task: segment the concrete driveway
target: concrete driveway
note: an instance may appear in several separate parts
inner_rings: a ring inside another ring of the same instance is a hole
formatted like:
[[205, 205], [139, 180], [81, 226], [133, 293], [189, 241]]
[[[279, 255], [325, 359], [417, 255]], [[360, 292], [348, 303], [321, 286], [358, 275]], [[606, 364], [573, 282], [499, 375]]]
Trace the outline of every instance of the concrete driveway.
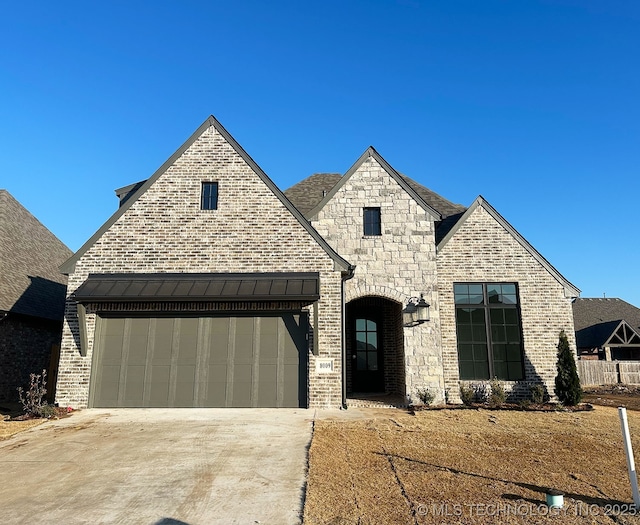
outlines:
[[65, 419], [49, 422], [0, 443], [0, 518], [3, 523], [66, 523], [131, 523], [164, 525], [179, 524], [300, 524], [304, 496], [308, 447], [310, 443], [314, 411], [301, 409], [92, 409], [78, 412]]

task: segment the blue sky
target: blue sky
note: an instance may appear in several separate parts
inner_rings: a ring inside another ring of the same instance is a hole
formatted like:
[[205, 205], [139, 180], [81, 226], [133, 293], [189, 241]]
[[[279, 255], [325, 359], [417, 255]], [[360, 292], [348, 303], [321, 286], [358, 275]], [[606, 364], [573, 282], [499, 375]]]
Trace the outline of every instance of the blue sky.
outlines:
[[113, 190], [148, 177], [213, 113], [282, 190], [315, 172], [345, 172], [370, 144], [394, 167], [454, 202], [469, 205], [480, 193], [587, 297], [619, 297], [640, 306], [638, 200], [640, 189], [640, 1], [433, 0], [285, 2], [275, 1], [180, 1], [45, 2], [33, 1], [4, 3], [0, 24], [0, 183], [74, 251], [80, 247], [118, 207]]

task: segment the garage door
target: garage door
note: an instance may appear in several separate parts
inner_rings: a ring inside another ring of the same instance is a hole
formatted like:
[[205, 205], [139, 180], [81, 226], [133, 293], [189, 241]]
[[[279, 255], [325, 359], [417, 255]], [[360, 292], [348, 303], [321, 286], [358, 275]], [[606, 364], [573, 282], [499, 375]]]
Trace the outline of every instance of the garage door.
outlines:
[[272, 316], [246, 317], [191, 317], [171, 318], [155, 317], [123, 318], [98, 316], [90, 402], [93, 407], [305, 407], [307, 396], [307, 344], [308, 320], [305, 314], [285, 314]]

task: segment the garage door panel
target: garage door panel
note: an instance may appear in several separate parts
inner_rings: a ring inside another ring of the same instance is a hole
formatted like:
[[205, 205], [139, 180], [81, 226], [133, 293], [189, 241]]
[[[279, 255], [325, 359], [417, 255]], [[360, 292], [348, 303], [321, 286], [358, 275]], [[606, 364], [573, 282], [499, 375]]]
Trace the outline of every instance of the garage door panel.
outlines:
[[204, 406], [211, 407], [225, 407], [226, 405], [227, 393], [226, 395], [227, 387], [226, 379], [223, 381], [209, 381], [206, 385], [206, 392]]
[[252, 406], [251, 400], [252, 400], [252, 381], [234, 381], [232, 389], [232, 400], [230, 404], [227, 399], [227, 406], [235, 407], [239, 408], [250, 407]]
[[182, 408], [195, 407], [194, 394], [194, 384], [184, 384], [177, 384], [176, 389], [175, 396], [174, 407]]
[[181, 319], [175, 324], [179, 324], [179, 352], [177, 355], [178, 363], [191, 363], [195, 364], [197, 357], [199, 319], [195, 318], [187, 318], [185, 319]]
[[143, 401], [145, 372], [145, 366], [127, 366], [124, 394], [124, 398], [125, 406], [135, 407], [136, 406], [142, 406]]
[[166, 364], [170, 363], [172, 351], [173, 336], [174, 328], [174, 319], [169, 319], [160, 318], [155, 320], [154, 340], [153, 351], [153, 360], [154, 364]]
[[117, 406], [120, 377], [120, 372], [121, 368], [120, 364], [116, 365], [109, 365], [107, 364], [102, 366], [102, 375], [98, 384], [99, 394], [100, 398], [111, 404], [105, 406]]
[[241, 363], [253, 363], [254, 339], [254, 318], [238, 318], [236, 320], [234, 354], [234, 360], [236, 364]]
[[[152, 407], [169, 407], [169, 393], [170, 389], [169, 376], [168, 370], [166, 374], [160, 374], [152, 376], [153, 378], [150, 384], [149, 393], [149, 401], [144, 405]], [[166, 380], [160, 380], [161, 376], [166, 376]]]
[[147, 357], [147, 349], [149, 338], [149, 319], [141, 318], [143, 319], [134, 319], [128, 320], [129, 341], [128, 342], [128, 358], [127, 362], [129, 366], [134, 365], [140, 365], [144, 367], [146, 365]]
[[227, 379], [228, 375], [226, 366], [210, 366], [208, 370], [208, 379], [207, 383], [227, 383]]
[[107, 407], [123, 406], [176, 407], [218, 406], [251, 407], [306, 406], [307, 386], [306, 347], [307, 316], [287, 314], [255, 317], [243, 316], [234, 317], [134, 318], [125, 319], [99, 316], [94, 355], [94, 371], [92, 377], [92, 405]]
[[209, 321], [209, 337], [208, 346], [211, 350], [209, 354], [209, 361], [210, 365], [217, 364], [226, 364], [228, 357], [229, 334], [231, 318], [211, 318]]
[[277, 360], [278, 356], [278, 346], [279, 348], [278, 335], [281, 319], [274, 317], [275, 318], [264, 318], [260, 319], [259, 360], [263, 362], [268, 359]]

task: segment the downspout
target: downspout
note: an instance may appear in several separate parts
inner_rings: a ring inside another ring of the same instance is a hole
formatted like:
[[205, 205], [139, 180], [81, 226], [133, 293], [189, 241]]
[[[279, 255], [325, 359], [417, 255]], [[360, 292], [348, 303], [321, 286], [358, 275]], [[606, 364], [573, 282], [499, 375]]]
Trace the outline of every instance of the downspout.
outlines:
[[342, 274], [341, 289], [341, 335], [342, 357], [342, 409], [347, 409], [346, 394], [346, 386], [347, 382], [346, 371], [347, 358], [346, 351], [346, 316], [345, 293], [345, 282], [353, 277], [355, 272], [355, 265], [350, 265], [347, 271]]

